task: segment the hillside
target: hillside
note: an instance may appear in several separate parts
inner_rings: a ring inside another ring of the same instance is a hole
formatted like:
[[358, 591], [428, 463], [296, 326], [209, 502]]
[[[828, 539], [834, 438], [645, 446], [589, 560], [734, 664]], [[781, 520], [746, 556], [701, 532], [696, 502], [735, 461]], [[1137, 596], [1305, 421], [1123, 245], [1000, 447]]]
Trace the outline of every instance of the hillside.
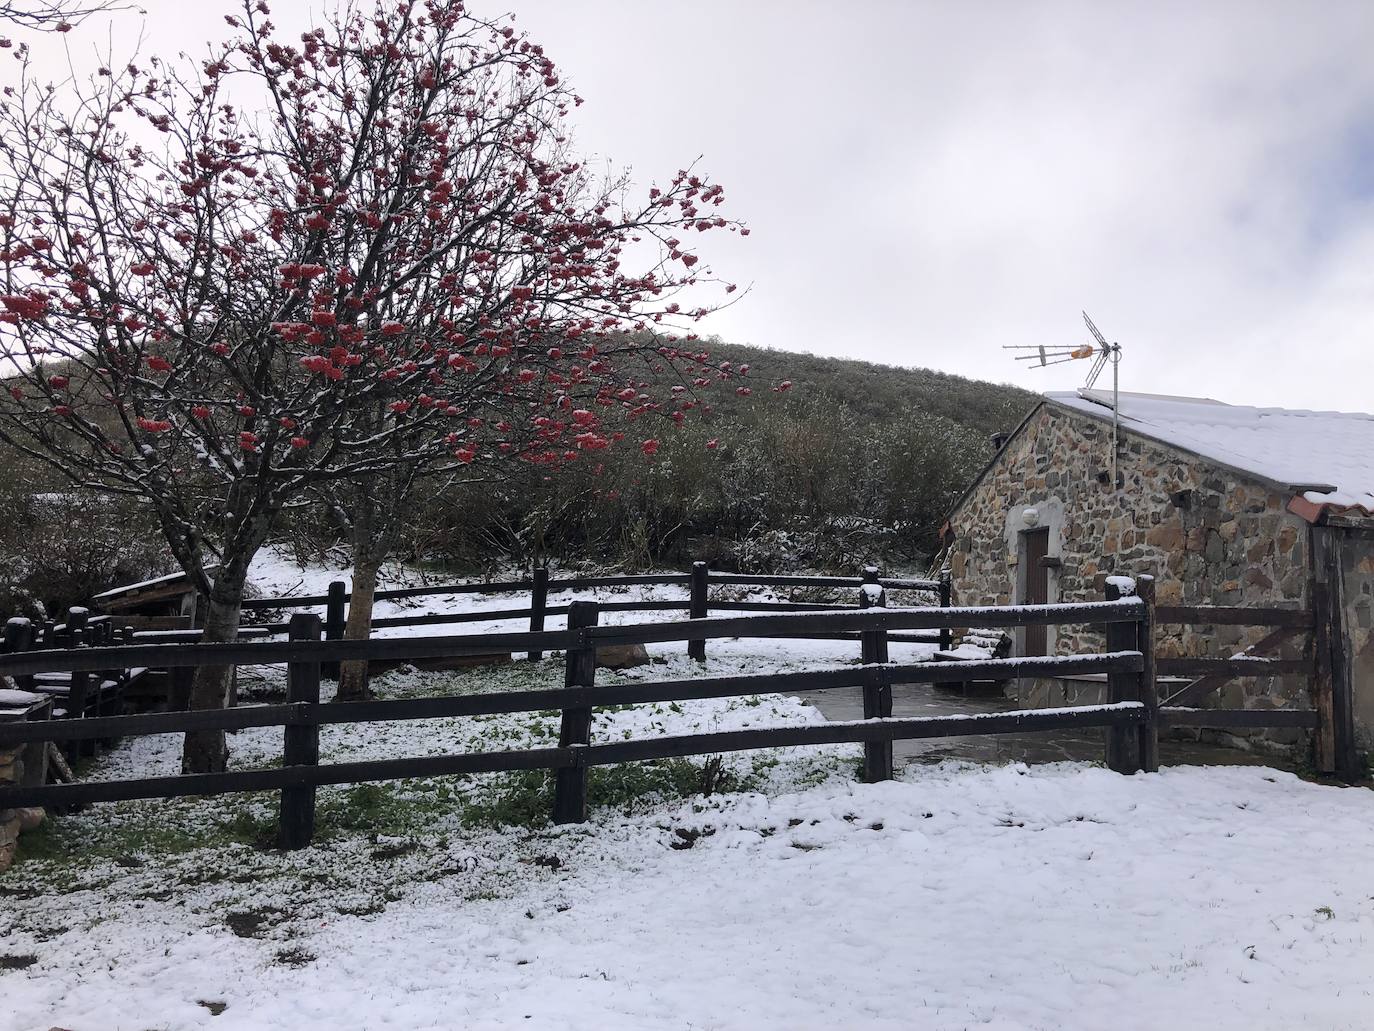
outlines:
[[[907, 411], [942, 417], [985, 436], [1014, 429], [1040, 396], [1007, 384], [995, 384], [922, 368], [912, 368], [732, 344], [713, 344], [712, 355], [751, 367], [751, 378], [759, 388], [790, 379], [794, 396], [821, 396], [846, 407], [863, 421], [880, 422]], [[734, 399], [717, 396], [710, 400], [723, 411], [736, 407]]]
[[[936, 372], [721, 343], [711, 345], [716, 359], [751, 365], [752, 395], [740, 396], [727, 386], [707, 393], [712, 412], [678, 427], [642, 421], [634, 430], [661, 439], [661, 451], [650, 462], [633, 446], [607, 451], [555, 478], [533, 469], [511, 481], [437, 488], [417, 506], [398, 556], [462, 572], [547, 560], [638, 568], [707, 559], [724, 568], [770, 571], [807, 568], [853, 571], [866, 560], [916, 566], [929, 559], [940, 518], [992, 453], [990, 434], [1014, 428], [1037, 398], [1025, 391]], [[2, 451], [0, 461], [11, 474], [0, 488], [0, 606], [9, 611], [58, 611], [113, 583], [137, 580], [170, 567], [156, 525], [134, 502], [102, 502], [73, 490], [36, 460]], [[280, 531], [306, 553], [336, 545], [332, 521], [320, 510], [302, 509]], [[784, 379], [793, 384], [785, 394], [769, 389]]]
[[[805, 568], [853, 570], [867, 560], [907, 565], [928, 561], [941, 517], [992, 454], [991, 434], [1013, 429], [1038, 399], [1030, 392], [937, 372], [712, 342], [713, 360], [749, 365], [752, 393], [742, 397], [727, 385], [703, 393], [711, 413], [693, 415], [681, 428], [642, 423], [642, 433], [662, 441], [656, 460], [647, 463], [636, 448], [624, 448], [549, 480], [538, 474], [511, 489], [447, 495], [416, 515], [414, 559], [430, 559], [467, 569], [488, 561], [494, 553], [522, 563], [546, 558], [608, 562], [632, 568], [709, 560], [721, 567], [765, 571]], [[785, 393], [771, 389], [784, 380], [793, 384]]]

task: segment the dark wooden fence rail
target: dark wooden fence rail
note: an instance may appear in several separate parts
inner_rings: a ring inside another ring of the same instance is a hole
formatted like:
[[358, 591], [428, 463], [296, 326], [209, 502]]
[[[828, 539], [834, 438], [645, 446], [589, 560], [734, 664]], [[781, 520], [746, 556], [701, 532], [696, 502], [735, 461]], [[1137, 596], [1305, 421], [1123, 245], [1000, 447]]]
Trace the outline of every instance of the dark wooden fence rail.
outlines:
[[[887, 609], [882, 588], [865, 591], [865, 609], [701, 618], [651, 624], [601, 626], [596, 602], [573, 602], [567, 630], [340, 642], [321, 640], [323, 623], [317, 614], [295, 614], [287, 641], [111, 645], [0, 654], [0, 673], [20, 677], [55, 671], [79, 672], [132, 663], [183, 670], [205, 664], [287, 664], [288, 698], [286, 704], [136, 715], [96, 715], [77, 720], [0, 725], [0, 746], [39, 740], [72, 741], [206, 729], [283, 728], [283, 764], [281, 768], [0, 789], [0, 808], [281, 790], [280, 843], [287, 848], [303, 847], [313, 836], [315, 789], [322, 785], [543, 768], [555, 773], [554, 820], [572, 823], [586, 819], [588, 768], [597, 765], [761, 748], [852, 742], [865, 744], [864, 778], [877, 781], [892, 777], [892, 741], [969, 734], [998, 734], [1106, 727], [1107, 765], [1122, 774], [1158, 768], [1158, 727], [1192, 720], [1208, 726], [1317, 726], [1317, 713], [1303, 711], [1178, 709], [1159, 705], [1155, 679], [1153, 582], [1143, 577], [1134, 596], [1111, 584], [1103, 602], [1026, 606]], [[949, 681], [952, 664], [887, 662], [887, 635], [894, 630], [1085, 623], [1105, 625], [1109, 644], [1101, 654], [959, 661], [959, 679], [1000, 679], [1106, 673], [1111, 693], [1106, 705], [982, 714], [893, 719], [890, 692], [893, 684]], [[595, 649], [611, 644], [722, 639], [729, 637], [793, 637], [839, 632], [859, 634], [863, 666], [804, 672], [595, 685]], [[343, 703], [318, 701], [322, 663], [381, 658], [399, 660], [489, 652], [494, 647], [516, 651], [565, 651], [565, 687], [500, 693]], [[765, 728], [598, 743], [591, 740], [593, 707], [857, 687], [864, 691], [866, 719], [800, 727]], [[563, 712], [558, 747], [319, 764], [319, 726], [551, 710]]]
[[[548, 605], [549, 593], [643, 586], [687, 586], [689, 598], [664, 600], [599, 601], [600, 611], [650, 612], [685, 611], [694, 619], [706, 618], [711, 610], [730, 612], [780, 612], [833, 611], [836, 605], [828, 603], [783, 601], [773, 602], [709, 600], [710, 587], [723, 585], [765, 587], [862, 589], [873, 582], [885, 590], [913, 590], [933, 593], [942, 607], [950, 607], [952, 593], [947, 569], [938, 580], [878, 577], [876, 567], [866, 567], [863, 577], [734, 574], [711, 572], [705, 562], [694, 562], [691, 573], [551, 578], [547, 569], [536, 569], [531, 579], [404, 588], [376, 592], [375, 601], [457, 595], [530, 593], [530, 606], [451, 613], [433, 613], [373, 618], [373, 629], [383, 629], [526, 619], [531, 632], [542, 631], [547, 617], [568, 616], [574, 603]], [[333, 581], [325, 595], [305, 595], [245, 600], [244, 609], [252, 613], [324, 606], [324, 639], [342, 640], [351, 594], [343, 581]], [[930, 637], [908, 637], [907, 642], [936, 643], [944, 651], [951, 646], [951, 629], [946, 626]], [[693, 638], [687, 641], [689, 656], [705, 660], [705, 639]], [[284, 633], [288, 628], [287, 621], [256, 625], [250, 629]], [[139, 636], [152, 640], [175, 640], [175, 632], [149, 632]], [[810, 636], [847, 639], [854, 634], [818, 632]], [[337, 677], [337, 665], [326, 662], [323, 675]], [[535, 649], [527, 654], [532, 661], [542, 658], [543, 653]]]

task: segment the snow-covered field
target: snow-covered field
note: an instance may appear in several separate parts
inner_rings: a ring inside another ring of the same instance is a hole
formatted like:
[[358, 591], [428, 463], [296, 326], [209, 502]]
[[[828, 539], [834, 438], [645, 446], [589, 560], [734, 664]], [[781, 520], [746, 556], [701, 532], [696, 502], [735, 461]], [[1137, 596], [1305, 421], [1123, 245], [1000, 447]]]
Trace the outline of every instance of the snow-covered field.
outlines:
[[[594, 772], [592, 822], [575, 828], [547, 826], [548, 782], [542, 775], [493, 775], [321, 791], [317, 844], [290, 855], [269, 848], [275, 795], [90, 807], [25, 840], [26, 858], [0, 880], [0, 1029], [94, 1029], [607, 1028], [1230, 1029], [1374, 1029], [1374, 792], [1318, 786], [1264, 767], [1177, 768], [1126, 779], [1089, 764], [910, 766], [891, 784], [856, 783], [857, 745], [728, 755], [714, 778], [697, 763], [636, 764]], [[322, 761], [545, 744], [558, 730], [556, 713], [326, 729]], [[593, 739], [815, 722], [821, 714], [796, 698], [773, 695], [598, 711]], [[541, 686], [559, 681], [559, 661], [442, 674], [390, 673], [377, 683], [384, 696]], [[708, 674], [852, 661], [852, 643], [737, 641], [713, 647]], [[178, 741], [167, 736], [127, 744], [100, 762], [91, 777], [176, 771]], [[234, 764], [261, 765], [280, 757], [281, 729], [233, 734]], [[697, 666], [667, 649], [632, 676], [690, 676]], [[271, 694], [281, 673], [265, 670], [251, 690]]]

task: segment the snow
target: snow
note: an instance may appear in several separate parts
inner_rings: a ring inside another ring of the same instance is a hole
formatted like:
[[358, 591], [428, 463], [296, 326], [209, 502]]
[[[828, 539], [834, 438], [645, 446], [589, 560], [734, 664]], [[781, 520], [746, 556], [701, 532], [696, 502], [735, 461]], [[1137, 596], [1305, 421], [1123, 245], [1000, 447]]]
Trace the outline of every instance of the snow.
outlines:
[[[859, 655], [858, 641], [762, 639], [709, 640], [707, 647], [711, 657], [734, 656], [771, 664], [770, 668], [780, 668], [780, 664], [853, 662]], [[265, 548], [250, 567], [249, 580], [257, 597], [324, 596], [332, 580], [349, 581], [349, 569], [311, 564], [303, 568], [281, 549]], [[438, 595], [377, 601], [374, 607], [374, 619], [427, 613], [476, 613], [528, 606], [529, 592], [507, 592], [495, 594]], [[687, 601], [690, 588], [680, 585], [642, 585], [571, 591], [550, 589], [547, 600], [548, 606], [563, 606], [575, 600], [627, 601]], [[381, 628], [373, 633], [377, 637], [467, 635], [528, 630], [527, 617], [417, 626]], [[684, 610], [600, 612], [601, 626], [684, 620]], [[765, 587], [713, 586], [710, 597], [735, 601], [784, 601], [788, 595]], [[934, 655], [935, 644], [890, 643], [889, 655], [893, 662], [923, 661]], [[418, 585], [418, 574], [411, 568], [393, 564], [379, 575], [379, 590]], [[657, 655], [686, 653], [686, 642], [654, 646], [650, 653]], [[857, 604], [860, 585], [835, 590], [834, 595], [850, 605]], [[548, 615], [544, 629], [559, 630], [566, 626], [566, 616]], [[905, 591], [887, 591], [888, 604], [896, 608]], [[455, 577], [430, 575], [430, 583], [462, 583]], [[294, 608], [324, 614], [324, 606]], [[753, 667], [751, 672], [767, 672], [764, 667]], [[984, 649], [978, 657], [988, 657]]]
[[[1230, 405], [1207, 399], [1124, 393], [1119, 396], [1122, 427], [1189, 451], [1282, 486], [1296, 488], [1309, 502], [1341, 508], [1357, 508], [1374, 515], [1374, 415]], [[1048, 393], [1050, 401], [1100, 419], [1111, 420], [1110, 394], [1095, 390], [1087, 394]]]
[[46, 696], [36, 693], [13, 689], [0, 689], [0, 707], [10, 708], [15, 707], [25, 707], [44, 700]]
[[[465, 832], [442, 822], [417, 839], [379, 837], [356, 849], [340, 843], [287, 856], [249, 852], [225, 857], [218, 878], [189, 862], [156, 864], [102, 867], [63, 895], [12, 894], [4, 950], [38, 956], [34, 966], [0, 976], [13, 1031], [51, 1027], [256, 1029], [441, 1028], [631, 1029], [706, 1028], [1141, 1029], [1175, 1026], [1252, 1031], [1367, 1029], [1374, 1006], [1374, 903], [1366, 858], [1374, 847], [1374, 794], [1313, 785], [1261, 767], [1175, 769], [1128, 778], [1078, 764], [984, 768], [950, 764], [909, 770], [901, 781], [872, 785], [833, 781], [803, 791], [712, 796], [628, 816], [603, 809], [586, 827]], [[357, 865], [387, 902], [350, 890], [328, 900], [301, 887]]]
[[[374, 810], [357, 788], [319, 791], [320, 830], [312, 848], [286, 854], [253, 842], [275, 825], [276, 794], [98, 805], [59, 818], [33, 837], [47, 844], [0, 879], [0, 1031], [65, 1028], [323, 1031], [521, 1027], [537, 1029], [823, 1028], [1138, 1031], [1170, 1026], [1259, 1031], [1369, 1029], [1374, 996], [1374, 792], [1316, 785], [1265, 767], [1178, 767], [1126, 778], [1089, 763], [986, 766], [954, 761], [905, 767], [893, 783], [856, 783], [857, 744], [724, 754], [722, 789], [708, 796], [662, 779], [670, 764], [601, 768], [589, 824], [558, 828], [543, 822], [548, 800], [521, 773], [416, 779], [378, 787]], [[548, 745], [557, 739], [559, 716], [554, 711], [320, 728], [324, 763]], [[822, 723], [821, 713], [795, 696], [767, 695], [597, 709], [591, 741]], [[677, 644], [651, 648], [652, 666], [597, 676], [601, 683], [821, 668], [857, 661], [858, 641], [713, 640], [702, 668]], [[547, 660], [445, 673], [389, 672], [375, 681], [381, 697], [529, 689], [562, 683], [562, 662]], [[91, 780], [178, 773], [179, 739], [167, 735], [129, 740], [91, 767]], [[261, 593], [321, 592], [339, 570], [298, 569], [279, 552], [267, 552], [252, 573]], [[282, 729], [252, 728], [231, 735], [232, 766], [250, 769], [280, 761]], [[279, 699], [283, 669], [242, 670], [241, 697]], [[469, 595], [420, 599], [425, 610], [470, 611], [512, 602]], [[603, 592], [618, 599], [685, 597], [677, 586]], [[892, 644], [894, 662], [930, 656], [932, 646]], [[620, 777], [661, 777], [625, 797], [612, 789]], [[415, 611], [410, 601], [378, 605], [379, 615]], [[674, 618], [676, 614], [606, 613], [608, 619]], [[534, 799], [530, 818], [514, 803]]]
[[1136, 582], [1131, 576], [1111, 575], [1106, 578], [1106, 584], [1116, 587], [1121, 597], [1135, 596], [1136, 591]]
[[167, 574], [135, 583], [125, 584], [105, 592], [93, 596], [92, 600], [96, 602], [123, 595], [151, 587], [186, 579], [186, 575], [182, 570], [173, 573]]

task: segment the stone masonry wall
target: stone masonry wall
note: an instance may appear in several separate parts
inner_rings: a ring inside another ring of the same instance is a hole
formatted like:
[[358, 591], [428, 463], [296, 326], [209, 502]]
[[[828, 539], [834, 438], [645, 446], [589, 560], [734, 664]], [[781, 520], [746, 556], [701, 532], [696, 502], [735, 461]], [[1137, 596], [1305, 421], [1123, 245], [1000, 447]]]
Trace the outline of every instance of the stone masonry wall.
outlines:
[[[1033, 508], [1036, 525], [1049, 527], [1048, 554], [1061, 563], [1049, 573], [1050, 601], [1100, 600], [1106, 574], [1155, 575], [1159, 604], [1304, 606], [1306, 602], [1308, 532], [1302, 519], [1286, 510], [1287, 497], [1197, 457], [1124, 433], [1120, 468], [1123, 490], [1110, 490], [1111, 425], [1046, 403], [1008, 445], [1006, 452], [951, 516], [953, 586], [958, 604], [1003, 604], [1023, 601], [1025, 576], [1018, 568], [1021, 532], [1029, 526], [1026, 509]], [[1242, 627], [1162, 627], [1157, 651], [1161, 657], [1230, 655], [1269, 631]], [[1235, 681], [1213, 696], [1226, 707], [1307, 706], [1307, 681], [1300, 677]], [[1082, 627], [1049, 628], [1049, 652], [1065, 655], [1102, 647], [1101, 634]], [[1277, 655], [1301, 657], [1303, 640], [1300, 634]]]

